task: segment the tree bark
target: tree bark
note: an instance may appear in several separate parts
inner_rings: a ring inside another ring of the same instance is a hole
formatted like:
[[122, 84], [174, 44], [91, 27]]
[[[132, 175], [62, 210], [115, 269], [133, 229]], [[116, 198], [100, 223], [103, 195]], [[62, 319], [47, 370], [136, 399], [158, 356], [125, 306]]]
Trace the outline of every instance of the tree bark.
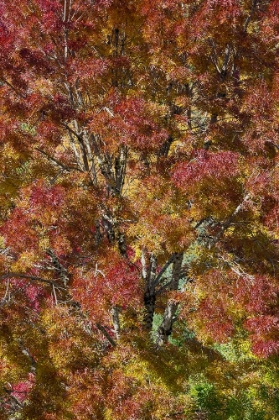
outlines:
[[155, 256], [151, 253], [149, 260], [149, 266], [147, 271], [146, 264], [145, 255], [145, 251], [143, 251], [142, 254], [143, 275], [145, 282], [144, 304], [145, 308], [145, 315], [144, 320], [145, 328], [149, 331], [152, 329], [153, 319], [155, 308], [156, 297], [155, 288], [155, 282], [157, 262]]
[[[161, 346], [168, 342], [169, 337], [172, 332], [173, 325], [176, 319], [176, 314], [178, 307], [178, 303], [173, 300], [169, 300], [164, 313], [162, 322], [157, 331], [156, 336], [156, 345]], [[172, 279], [170, 285], [170, 290], [177, 291], [179, 284], [179, 280], [181, 276], [182, 268], [183, 256], [183, 252], [175, 254], [173, 262], [172, 275]]]

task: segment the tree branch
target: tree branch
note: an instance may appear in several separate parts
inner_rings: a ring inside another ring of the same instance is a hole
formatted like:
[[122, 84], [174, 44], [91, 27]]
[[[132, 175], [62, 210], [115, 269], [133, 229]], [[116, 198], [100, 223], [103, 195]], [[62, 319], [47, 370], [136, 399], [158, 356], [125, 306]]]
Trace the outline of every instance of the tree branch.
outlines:
[[44, 155], [47, 159], [51, 161], [60, 167], [64, 170], [68, 172], [72, 171], [70, 170], [75, 170], [81, 172], [82, 172], [79, 168], [70, 166], [67, 166], [62, 163], [55, 158], [51, 156], [46, 152], [43, 150], [39, 148], [35, 148], [35, 150]]
[[0, 280], [3, 280], [9, 278], [19, 278], [33, 281], [37, 281], [48, 284], [52, 286], [55, 284], [53, 281], [42, 278], [37, 276], [25, 274], [24, 273], [10, 272], [11, 273], [7, 273], [0, 275]]
[[107, 331], [105, 327], [98, 323], [95, 324], [96, 326], [103, 334], [113, 347], [116, 347], [116, 343], [111, 337]]
[[177, 256], [177, 253], [173, 253], [170, 258], [167, 262], [163, 267], [159, 273], [154, 280], [153, 284], [155, 288], [158, 285], [164, 273], [167, 269], [173, 262]]
[[8, 86], [19, 96], [23, 99], [25, 100], [26, 99], [26, 95], [24, 94], [23, 94], [9, 82], [4, 78], [2, 78], [3, 82]]
[[250, 13], [247, 18], [244, 25], [244, 30], [246, 33], [249, 24], [251, 20], [255, 9], [259, 0], [253, 0], [252, 3], [251, 9]]

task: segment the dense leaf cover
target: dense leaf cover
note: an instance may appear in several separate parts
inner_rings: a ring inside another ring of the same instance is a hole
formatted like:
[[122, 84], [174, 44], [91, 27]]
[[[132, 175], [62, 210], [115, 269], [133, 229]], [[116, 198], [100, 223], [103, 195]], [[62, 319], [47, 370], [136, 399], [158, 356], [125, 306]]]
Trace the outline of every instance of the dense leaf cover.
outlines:
[[278, 360], [279, 352], [279, 285], [278, 281], [279, 237], [279, 70], [279, 1], [275, 0], [26, 0], [18, 1], [0, 0], [0, 205], [0, 337], [1, 341], [0, 416], [4, 419], [69, 419], [142, 420], [147, 419], [274, 420], [279, 418]]

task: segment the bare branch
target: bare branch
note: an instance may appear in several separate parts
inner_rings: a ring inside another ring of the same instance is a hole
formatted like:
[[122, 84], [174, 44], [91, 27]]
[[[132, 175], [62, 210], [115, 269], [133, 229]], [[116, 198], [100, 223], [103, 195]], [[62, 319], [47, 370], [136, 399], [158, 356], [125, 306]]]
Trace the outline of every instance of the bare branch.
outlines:
[[159, 273], [154, 280], [153, 284], [155, 288], [158, 285], [163, 275], [167, 269], [174, 261], [177, 256], [177, 253], [173, 253], [170, 258], [167, 262], [163, 267]]
[[161, 287], [161, 288], [156, 291], [156, 297], [160, 295], [162, 292], [168, 288], [168, 286], [170, 286], [172, 282], [172, 280], [171, 280], [162, 286]]
[[98, 323], [95, 324], [96, 326], [103, 334], [113, 347], [116, 347], [116, 343], [112, 338], [107, 331], [105, 327]]
[[9, 278], [19, 278], [33, 281], [37, 281], [51, 285], [53, 285], [56, 283], [54, 282], [37, 276], [14, 272], [10, 272], [8, 273], [7, 273], [0, 275], [0, 280], [3, 280]]
[[247, 18], [244, 25], [244, 30], [246, 33], [249, 24], [251, 20], [256, 7], [259, 0], [253, 0], [252, 3], [251, 9], [250, 13]]
[[79, 168], [75, 167], [69, 166], [64, 165], [63, 163], [59, 161], [55, 158], [51, 156], [46, 152], [43, 150], [39, 148], [35, 148], [35, 150], [44, 155], [47, 159], [51, 161], [60, 167], [64, 170], [68, 172], [72, 171], [70, 170], [75, 170], [81, 172], [82, 172]]
[[3, 83], [4, 83], [8, 86], [19, 96], [23, 99], [26, 99], [26, 95], [24, 94], [23, 94], [9, 82], [4, 78], [2, 78]]
[[244, 198], [243, 200], [236, 208], [229, 218], [223, 223], [221, 228], [217, 235], [216, 235], [214, 239], [214, 243], [218, 241], [218, 240], [226, 230], [231, 224], [233, 220], [234, 216], [235, 216], [242, 210], [243, 206], [247, 201], [250, 197], [250, 196], [249, 192]]

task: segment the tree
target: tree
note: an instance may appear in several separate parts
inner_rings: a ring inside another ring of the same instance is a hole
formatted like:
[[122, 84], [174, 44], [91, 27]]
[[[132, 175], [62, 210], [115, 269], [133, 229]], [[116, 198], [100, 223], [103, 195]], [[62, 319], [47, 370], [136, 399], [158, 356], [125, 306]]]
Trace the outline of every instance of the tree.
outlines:
[[276, 374], [279, 348], [278, 295], [278, 219], [279, 215], [278, 138], [278, 48], [279, 6], [277, 0], [120, 1], [116, 0], [24, 0], [17, 4], [0, 0], [1, 163], [1, 320], [2, 362], [0, 399], [3, 418], [88, 419], [236, 418], [273, 419], [278, 417], [278, 390], [272, 385]]

